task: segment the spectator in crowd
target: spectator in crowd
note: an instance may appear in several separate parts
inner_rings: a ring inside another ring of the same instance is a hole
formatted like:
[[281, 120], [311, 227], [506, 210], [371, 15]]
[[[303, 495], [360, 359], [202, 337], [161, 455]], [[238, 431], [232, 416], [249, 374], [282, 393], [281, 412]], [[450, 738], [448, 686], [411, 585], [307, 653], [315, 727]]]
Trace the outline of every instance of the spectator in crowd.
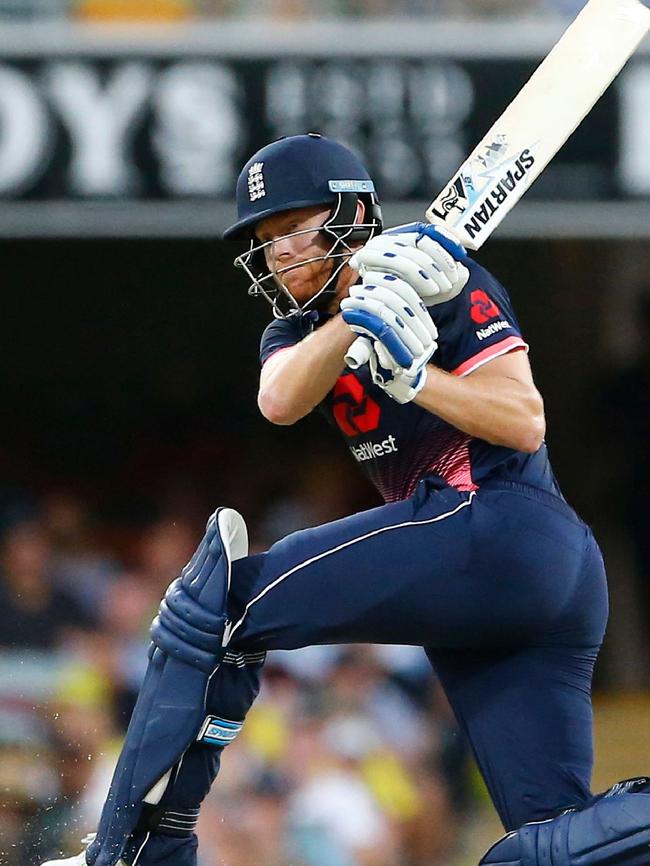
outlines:
[[259, 521], [259, 548], [263, 549], [291, 532], [307, 527], [319, 525], [326, 520], [338, 519], [354, 510], [355, 502], [350, 499], [355, 490], [354, 485], [350, 485], [347, 470], [349, 457], [324, 453], [316, 455], [311, 452], [306, 458], [292, 457], [294, 470], [289, 481], [289, 487], [273, 498], [264, 510]]
[[110, 692], [100, 673], [70, 655], [56, 665], [50, 665], [47, 678], [36, 682], [31, 681], [28, 666], [15, 683], [13, 694], [0, 676], [0, 815], [0, 862], [9, 866], [31, 866], [76, 842], [90, 821], [95, 821], [111, 775], [118, 746], [110, 747], [115, 734], [107, 711]]
[[117, 571], [117, 564], [104, 545], [95, 535], [95, 529], [88, 507], [80, 497], [69, 491], [54, 490], [44, 497], [40, 511], [40, 522], [50, 541], [51, 551], [50, 564], [56, 586], [69, 595], [82, 607], [87, 616], [94, 618]]
[[159, 597], [163, 593], [170, 581], [170, 576], [180, 574], [181, 570], [194, 552], [196, 533], [196, 527], [192, 527], [187, 521], [180, 518], [165, 517], [158, 520], [147, 527], [142, 533], [135, 548], [136, 569], [138, 580]]
[[0, 842], [0, 862], [9, 866], [32, 866], [37, 860], [39, 852], [48, 853], [48, 844], [56, 847], [63, 839], [56, 813], [50, 815], [52, 824], [45, 833], [47, 840], [46, 846], [42, 846], [44, 818], [44, 810], [56, 802], [60, 787], [55, 765], [56, 760], [48, 736], [46, 723], [34, 713], [25, 708], [4, 702], [0, 706]]
[[11, 647], [30, 647], [43, 650], [52, 649], [68, 630], [88, 628], [91, 624], [91, 619], [76, 600], [65, 590], [56, 587], [51, 565], [52, 549], [46, 532], [37, 521], [18, 523], [6, 530], [0, 552], [0, 646]]
[[99, 624], [100, 630], [96, 638], [100, 643], [101, 651], [98, 657], [98, 664], [112, 684], [114, 717], [119, 728], [125, 732], [146, 668], [148, 637], [148, 628], [157, 608], [155, 591], [136, 575], [125, 571], [112, 583], [101, 607]]

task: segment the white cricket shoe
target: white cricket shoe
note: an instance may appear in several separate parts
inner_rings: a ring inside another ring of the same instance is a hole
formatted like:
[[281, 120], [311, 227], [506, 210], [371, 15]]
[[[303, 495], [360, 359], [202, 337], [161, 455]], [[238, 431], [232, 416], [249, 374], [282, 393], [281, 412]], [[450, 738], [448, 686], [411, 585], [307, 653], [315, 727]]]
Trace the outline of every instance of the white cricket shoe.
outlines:
[[[87, 866], [86, 855], [87, 846], [94, 840], [96, 834], [93, 833], [88, 835], [81, 840], [83, 845], [86, 846], [79, 854], [68, 858], [47, 861], [41, 865], [43, 866]], [[121, 859], [116, 866], [127, 866], [127, 864]]]

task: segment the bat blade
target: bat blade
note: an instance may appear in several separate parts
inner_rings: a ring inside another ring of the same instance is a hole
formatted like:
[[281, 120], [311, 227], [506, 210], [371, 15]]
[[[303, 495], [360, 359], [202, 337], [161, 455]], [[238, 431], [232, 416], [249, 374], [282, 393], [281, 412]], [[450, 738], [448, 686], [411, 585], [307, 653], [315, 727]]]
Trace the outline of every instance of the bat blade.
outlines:
[[426, 212], [429, 222], [445, 225], [468, 249], [476, 250], [483, 244], [564, 143], [618, 74], [650, 27], [650, 10], [639, 0], [590, 0], [523, 87]]
[[[429, 222], [445, 225], [470, 251], [479, 249], [577, 127], [621, 70], [650, 27], [650, 9], [640, 0], [590, 0], [503, 113], [490, 129], [445, 188], [425, 212]], [[345, 358], [347, 366], [355, 370], [369, 360], [372, 345], [365, 337], [355, 339]]]

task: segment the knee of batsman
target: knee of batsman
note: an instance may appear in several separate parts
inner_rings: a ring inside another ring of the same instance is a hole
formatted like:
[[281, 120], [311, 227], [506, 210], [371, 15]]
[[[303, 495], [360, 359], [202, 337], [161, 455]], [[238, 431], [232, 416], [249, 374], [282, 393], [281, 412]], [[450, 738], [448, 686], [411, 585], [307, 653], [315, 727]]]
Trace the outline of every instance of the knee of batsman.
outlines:
[[158, 616], [154, 619], [150, 631], [151, 638], [154, 644], [169, 656], [211, 674], [222, 660], [226, 650], [222, 643], [226, 625], [225, 611], [217, 613], [208, 609], [189, 595], [182, 585], [181, 579], [177, 579], [170, 585], [160, 605]]
[[584, 807], [569, 809], [553, 819], [527, 824], [509, 833], [491, 847], [481, 860], [479, 866], [562, 866], [641, 866], [650, 862], [647, 852], [650, 848], [650, 778], [641, 777], [621, 782], [589, 801]]

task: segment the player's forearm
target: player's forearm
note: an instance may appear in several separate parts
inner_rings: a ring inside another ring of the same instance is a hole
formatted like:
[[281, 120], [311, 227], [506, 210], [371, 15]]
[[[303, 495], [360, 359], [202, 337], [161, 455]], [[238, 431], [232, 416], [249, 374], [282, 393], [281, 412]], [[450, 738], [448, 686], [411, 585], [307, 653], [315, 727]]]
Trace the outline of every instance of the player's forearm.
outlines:
[[339, 314], [299, 343], [271, 357], [262, 370], [258, 400], [260, 411], [272, 423], [290, 425], [306, 415], [323, 400], [334, 385], [345, 365], [344, 355], [356, 337], [345, 323]]
[[486, 440], [492, 444], [504, 446], [528, 453], [534, 453], [542, 444], [545, 432], [544, 412], [542, 399], [535, 387], [514, 379], [485, 375], [460, 378], [429, 364], [426, 383], [415, 399], [416, 403], [469, 435]]

